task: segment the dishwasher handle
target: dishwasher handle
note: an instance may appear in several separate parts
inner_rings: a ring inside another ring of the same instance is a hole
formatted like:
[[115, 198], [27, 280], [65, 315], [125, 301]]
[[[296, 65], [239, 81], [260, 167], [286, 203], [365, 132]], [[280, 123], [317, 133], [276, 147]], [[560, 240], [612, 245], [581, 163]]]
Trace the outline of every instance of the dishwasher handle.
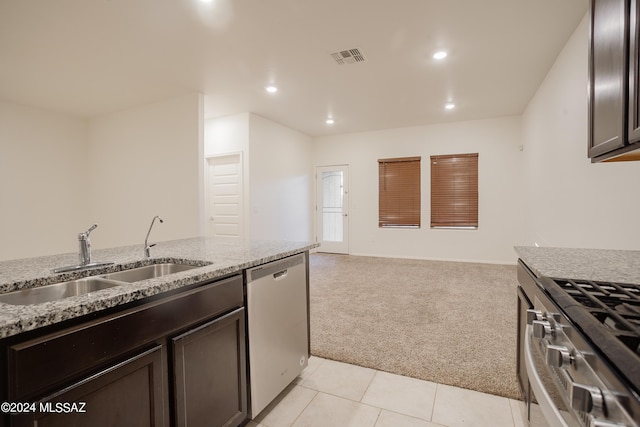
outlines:
[[288, 272], [288, 269], [283, 269], [285, 270], [282, 270], [273, 274], [273, 276], [274, 280], [278, 280], [283, 279], [287, 276]]
[[298, 254], [293, 256], [258, 266], [247, 270], [247, 284], [265, 277], [273, 278], [274, 280], [283, 279], [287, 274], [289, 270], [297, 268], [306, 264], [304, 254]]

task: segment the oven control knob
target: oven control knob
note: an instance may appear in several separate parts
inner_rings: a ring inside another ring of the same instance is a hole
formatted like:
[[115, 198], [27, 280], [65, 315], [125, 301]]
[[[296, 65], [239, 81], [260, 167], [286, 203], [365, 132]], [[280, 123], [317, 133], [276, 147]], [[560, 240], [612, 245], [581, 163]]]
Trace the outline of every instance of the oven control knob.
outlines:
[[549, 321], [543, 320], [534, 320], [532, 323], [534, 337], [541, 339], [547, 336], [553, 335], [553, 330], [551, 325]]
[[541, 311], [539, 310], [531, 309], [527, 309], [527, 324], [531, 324], [535, 320], [545, 320]]
[[546, 357], [547, 365], [559, 368], [568, 365], [572, 362], [572, 357], [567, 347], [562, 346], [550, 345], [546, 345]]
[[601, 390], [598, 388], [576, 383], [573, 383], [571, 387], [571, 391], [570, 395], [571, 407], [575, 410], [596, 415], [602, 414], [604, 410], [604, 397]]

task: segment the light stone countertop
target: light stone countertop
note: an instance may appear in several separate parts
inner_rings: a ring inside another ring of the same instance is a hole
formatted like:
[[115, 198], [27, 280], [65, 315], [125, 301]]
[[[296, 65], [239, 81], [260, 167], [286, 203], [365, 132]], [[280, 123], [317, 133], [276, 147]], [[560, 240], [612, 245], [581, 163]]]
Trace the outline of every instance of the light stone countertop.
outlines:
[[57, 274], [50, 272], [54, 268], [78, 264], [78, 253], [73, 253], [0, 262], [0, 293], [34, 287], [108, 273], [154, 263], [175, 262], [202, 265], [202, 267], [166, 276], [118, 286], [91, 293], [40, 304], [20, 306], [0, 303], [0, 339], [81, 316], [203, 281], [241, 272], [245, 269], [307, 251], [318, 246], [318, 243], [277, 241], [240, 241], [212, 238], [191, 238], [157, 243], [151, 250], [151, 257], [148, 261], [143, 258], [143, 245], [138, 245], [92, 251], [92, 261], [113, 261], [115, 265], [80, 272]]
[[626, 250], [613, 250], [566, 248], [518, 246], [515, 250], [519, 257], [538, 277], [545, 276], [556, 278], [575, 279], [640, 284], [640, 251]]

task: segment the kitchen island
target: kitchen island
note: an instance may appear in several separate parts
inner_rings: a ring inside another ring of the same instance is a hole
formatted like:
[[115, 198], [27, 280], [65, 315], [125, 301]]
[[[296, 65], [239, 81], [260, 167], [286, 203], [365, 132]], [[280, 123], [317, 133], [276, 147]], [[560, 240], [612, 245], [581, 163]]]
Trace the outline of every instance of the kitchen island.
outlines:
[[193, 238], [158, 243], [152, 250], [151, 259], [143, 259], [143, 245], [137, 245], [93, 251], [94, 259], [101, 261], [114, 261], [113, 266], [71, 273], [53, 274], [52, 269], [77, 263], [78, 253], [73, 253], [0, 262], [0, 293], [114, 272], [160, 262], [177, 262], [203, 266], [196, 269], [163, 277], [107, 289], [94, 293], [31, 306], [20, 306], [0, 304], [0, 338], [7, 337], [148, 297], [203, 281], [241, 272], [245, 269], [307, 251], [319, 245], [304, 242], [242, 241], [207, 238]]
[[[66, 425], [76, 423], [96, 425], [240, 425], [247, 420], [247, 373], [250, 369], [246, 361], [246, 270], [269, 262], [306, 254], [317, 244], [286, 242], [240, 242], [222, 239], [196, 238], [157, 243], [152, 249], [150, 258], [146, 259], [140, 245], [94, 251], [94, 261], [110, 261], [114, 264], [95, 269], [52, 275], [51, 269], [76, 263], [77, 253], [0, 262], [0, 294], [62, 282], [94, 277], [116, 277], [120, 273], [144, 266], [170, 263], [190, 266], [189, 270], [119, 285], [89, 293], [33, 305], [0, 304], [0, 385], [0, 401], [32, 405], [24, 412], [17, 406], [0, 414], [0, 425]], [[60, 404], [83, 403], [90, 412], [61, 414], [48, 411]], [[308, 273], [300, 282], [300, 286], [308, 286]]]

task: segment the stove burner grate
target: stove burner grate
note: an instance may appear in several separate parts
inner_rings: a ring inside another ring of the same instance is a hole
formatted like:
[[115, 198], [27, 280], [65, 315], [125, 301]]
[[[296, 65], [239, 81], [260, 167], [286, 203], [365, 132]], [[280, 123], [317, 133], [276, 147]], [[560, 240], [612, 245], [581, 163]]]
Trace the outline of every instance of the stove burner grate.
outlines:
[[555, 279], [553, 280], [575, 301], [581, 305], [602, 324], [609, 328], [615, 336], [634, 352], [640, 355], [640, 285], [608, 282], [599, 282], [587, 280]]

